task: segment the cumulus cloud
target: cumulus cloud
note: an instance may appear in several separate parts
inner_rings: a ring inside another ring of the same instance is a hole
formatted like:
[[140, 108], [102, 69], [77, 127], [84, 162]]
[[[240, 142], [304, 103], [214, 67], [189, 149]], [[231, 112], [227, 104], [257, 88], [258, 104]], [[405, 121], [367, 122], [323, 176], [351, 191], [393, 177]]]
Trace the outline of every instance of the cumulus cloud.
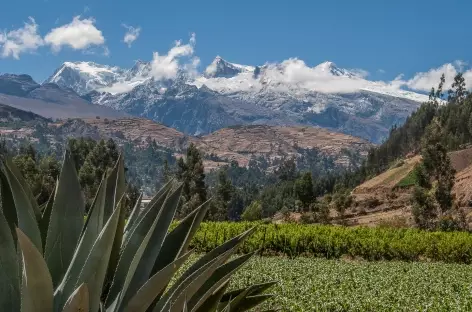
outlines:
[[45, 43], [51, 46], [51, 47], [54, 52], [59, 52], [65, 45], [75, 50], [84, 50], [92, 46], [99, 46], [104, 45], [105, 39], [101, 31], [94, 25], [95, 21], [93, 18], [87, 18], [81, 19], [80, 15], [73, 18], [71, 23], [52, 29], [44, 38]]
[[447, 63], [437, 68], [430, 69], [429, 71], [417, 73], [414, 77], [408, 80], [404, 83], [407, 87], [411, 89], [425, 92], [430, 91], [432, 87], [436, 87], [440, 80], [441, 75], [444, 74], [445, 78], [444, 91], [450, 88], [458, 72], [462, 72], [466, 83], [466, 87], [470, 89], [472, 88], [472, 69], [464, 70], [468, 63], [459, 60], [452, 63]]
[[16, 59], [20, 59], [20, 54], [25, 53], [31, 53], [35, 52], [38, 48], [44, 44], [43, 40], [38, 33], [38, 26], [33, 18], [29, 16], [29, 22], [26, 22], [23, 27], [15, 30], [7, 31], [0, 33], [0, 46], [1, 56], [5, 58], [8, 57], [12, 57]]
[[[196, 40], [195, 34], [192, 34], [188, 44], [184, 44], [180, 41], [176, 41], [173, 47], [169, 50], [167, 54], [160, 54], [157, 52], [153, 52], [153, 59], [151, 62], [151, 74], [156, 80], [171, 79], [176, 78], [180, 68], [189, 73], [196, 72], [196, 69], [200, 62], [197, 57], [193, 57]], [[184, 62], [186, 58], [188, 62]]]
[[139, 36], [142, 28], [138, 27], [129, 26], [125, 24], [121, 25], [127, 29], [127, 30], [124, 36], [123, 42], [129, 46], [127, 47], [131, 47], [132, 44]]

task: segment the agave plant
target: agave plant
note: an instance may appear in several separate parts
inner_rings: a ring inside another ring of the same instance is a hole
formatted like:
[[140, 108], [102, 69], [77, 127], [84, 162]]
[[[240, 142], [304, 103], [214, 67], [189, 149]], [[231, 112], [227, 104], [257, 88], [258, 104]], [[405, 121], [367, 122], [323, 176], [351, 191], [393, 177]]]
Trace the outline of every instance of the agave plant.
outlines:
[[124, 208], [125, 180], [122, 156], [102, 180], [89, 212], [85, 213], [85, 205], [76, 171], [70, 154], [66, 151], [62, 168], [54, 193], [44, 207], [39, 207], [26, 182], [10, 159], [3, 160], [0, 169], [1, 199], [0, 228], [0, 305], [3, 311], [43, 312], [58, 311], [126, 312], [195, 311], [245, 311], [251, 309], [270, 297], [265, 291], [272, 286], [273, 282], [250, 286], [246, 288], [227, 292], [231, 276], [253, 255], [234, 256], [239, 246], [254, 230], [249, 230], [230, 240], [201, 257], [178, 277], [176, 273], [192, 252], [187, 249], [207, 210], [207, 203], [196, 209], [169, 231], [180, 199], [182, 186], [175, 182], [170, 182], [157, 192], [145, 209], [140, 209], [140, 198], [126, 221]]

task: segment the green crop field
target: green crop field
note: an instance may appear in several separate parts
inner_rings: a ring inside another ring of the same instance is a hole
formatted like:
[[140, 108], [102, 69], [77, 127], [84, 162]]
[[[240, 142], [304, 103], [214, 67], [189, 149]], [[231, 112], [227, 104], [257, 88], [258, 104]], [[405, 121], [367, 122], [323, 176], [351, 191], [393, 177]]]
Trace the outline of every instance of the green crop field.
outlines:
[[303, 256], [336, 259], [344, 257], [360, 258], [373, 261], [381, 260], [434, 261], [453, 263], [472, 263], [472, 235], [466, 232], [430, 232], [413, 229], [351, 227], [345, 227], [325, 225], [304, 225], [288, 223], [279, 225], [248, 222], [207, 222], [202, 224], [191, 243], [191, 247], [200, 252], [207, 252], [229, 239], [252, 227], [256, 227], [255, 232], [244, 242], [238, 253], [245, 253], [259, 250], [264, 255], [285, 255], [290, 257]]
[[291, 259], [279, 257], [255, 257], [241, 270], [236, 273], [232, 287], [238, 288], [253, 282], [261, 282], [271, 280], [277, 280], [281, 282], [270, 291], [277, 295], [274, 300], [265, 304], [264, 308], [281, 308], [281, 311], [464, 311], [472, 311], [472, 267], [468, 265], [439, 263], [383, 261], [375, 262], [359, 262], [299, 257], [295, 259]]

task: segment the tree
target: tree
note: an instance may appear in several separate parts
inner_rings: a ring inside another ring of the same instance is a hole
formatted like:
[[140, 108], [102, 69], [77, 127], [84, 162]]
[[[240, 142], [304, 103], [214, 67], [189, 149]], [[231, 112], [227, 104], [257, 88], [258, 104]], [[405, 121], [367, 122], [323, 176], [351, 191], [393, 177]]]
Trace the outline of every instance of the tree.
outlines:
[[464, 101], [468, 93], [466, 86], [465, 79], [462, 73], [458, 73], [454, 78], [454, 82], [452, 84], [451, 89], [447, 92], [449, 93], [448, 97], [448, 101], [455, 102], [460, 102]]
[[310, 205], [314, 200], [315, 198], [313, 185], [312, 176], [310, 172], [306, 172], [299, 178], [295, 181], [295, 185], [294, 188], [297, 199], [301, 201], [304, 210], [307, 211]]
[[[101, 181], [106, 172], [113, 167], [117, 160], [119, 155], [118, 149], [114, 141], [110, 139], [106, 143], [104, 140], [100, 140], [87, 155], [82, 166], [79, 171], [79, 179], [89, 204], [91, 203]], [[80, 157], [82, 157], [81, 152], [79, 152]]]
[[291, 157], [291, 158], [283, 160], [283, 161], [276, 171], [277, 177], [278, 175], [279, 180], [284, 181], [292, 181], [296, 179], [297, 175], [297, 170], [296, 163], [294, 157]]
[[455, 171], [448, 156], [447, 149], [443, 143], [444, 140], [443, 131], [438, 119], [434, 119], [427, 129], [422, 142], [422, 163], [415, 169], [415, 173], [417, 180], [417, 184], [413, 196], [413, 214], [417, 225], [422, 228], [432, 228], [437, 220], [452, 211], [454, 198], [453, 199], [452, 189], [454, 185]]
[[207, 200], [207, 192], [205, 182], [205, 176], [202, 155], [193, 143], [188, 147], [185, 159], [180, 158], [177, 163], [177, 179], [183, 183], [182, 200], [179, 212], [180, 217], [187, 214], [201, 205]]
[[254, 201], [247, 207], [246, 208], [241, 216], [242, 220], [247, 221], [256, 221], [261, 219], [262, 217], [262, 206], [260, 202], [258, 201]]
[[234, 188], [231, 182], [228, 178], [227, 173], [227, 168], [221, 168], [218, 173], [218, 182], [215, 190], [215, 194], [212, 201], [210, 210], [208, 214], [208, 219], [215, 221], [222, 221], [228, 219], [229, 212], [229, 208], [235, 192]]

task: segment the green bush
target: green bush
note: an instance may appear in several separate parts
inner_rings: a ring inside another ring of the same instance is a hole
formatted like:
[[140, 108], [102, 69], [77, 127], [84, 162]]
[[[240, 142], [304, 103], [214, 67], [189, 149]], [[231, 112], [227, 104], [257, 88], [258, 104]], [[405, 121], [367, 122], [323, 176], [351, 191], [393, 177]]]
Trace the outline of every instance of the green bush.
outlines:
[[190, 245], [200, 251], [208, 251], [225, 241], [229, 237], [239, 234], [252, 227], [257, 226], [255, 233], [239, 247], [238, 253], [245, 253], [260, 250], [266, 255], [311, 256], [331, 259], [340, 258], [344, 256], [360, 257], [367, 260], [393, 260], [416, 261], [425, 259], [435, 261], [458, 263], [472, 263], [472, 235], [466, 232], [432, 232], [409, 228], [385, 228], [347, 227], [327, 225], [281, 224], [264, 224], [260, 222], [241, 222], [237, 223], [223, 222], [210, 222], [202, 224]]

